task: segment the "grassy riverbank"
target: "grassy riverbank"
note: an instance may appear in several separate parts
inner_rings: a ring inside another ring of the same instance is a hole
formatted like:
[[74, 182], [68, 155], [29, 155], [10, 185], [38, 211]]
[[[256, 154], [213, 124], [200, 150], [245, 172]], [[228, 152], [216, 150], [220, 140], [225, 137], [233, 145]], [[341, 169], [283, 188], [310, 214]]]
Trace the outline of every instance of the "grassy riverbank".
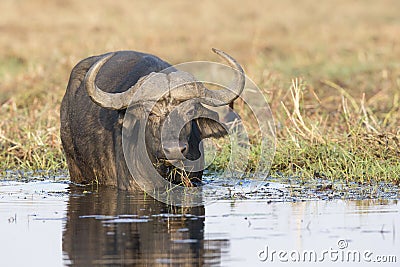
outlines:
[[[195, 6], [187, 1], [158, 2], [152, 5], [143, 2], [102, 0], [98, 1], [54, 1], [46, 0], [18, 1], [4, 0], [0, 4], [4, 14], [0, 17], [0, 111], [0, 171], [13, 170], [43, 170], [51, 172], [67, 168], [59, 141], [59, 107], [72, 67], [82, 58], [107, 51], [127, 49], [143, 51], [155, 54], [172, 63], [196, 60], [219, 60], [211, 51], [211, 47], [220, 48], [235, 57], [244, 67], [247, 74], [263, 91], [271, 107], [277, 128], [277, 146], [271, 174], [275, 176], [298, 176], [305, 180], [316, 178], [365, 182], [381, 181], [400, 183], [400, 18], [398, 14], [400, 3], [394, 0], [353, 2], [343, 1], [317, 3], [313, 1], [253, 1], [238, 9], [242, 1], [202, 1]], [[218, 169], [224, 166], [224, 144], [222, 152], [213, 167]]]

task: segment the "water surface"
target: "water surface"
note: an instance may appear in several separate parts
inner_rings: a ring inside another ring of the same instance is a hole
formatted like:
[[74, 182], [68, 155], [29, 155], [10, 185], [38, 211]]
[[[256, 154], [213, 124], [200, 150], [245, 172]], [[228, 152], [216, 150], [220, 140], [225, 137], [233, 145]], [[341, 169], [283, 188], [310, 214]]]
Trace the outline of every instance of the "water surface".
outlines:
[[[0, 266], [198, 266], [282, 266], [281, 261], [293, 262], [298, 258], [304, 267], [312, 263], [322, 266], [339, 264], [377, 266], [396, 266], [400, 260], [400, 206], [397, 199], [365, 200], [339, 200], [286, 201], [275, 197], [271, 200], [260, 198], [220, 200], [206, 206], [187, 208], [170, 207], [141, 193], [129, 193], [107, 188], [91, 188], [79, 187], [61, 182], [41, 181], [28, 183], [12, 182], [0, 182]], [[374, 261], [383, 259], [398, 262], [379, 265]], [[354, 263], [353, 255], [360, 256], [360, 263]], [[350, 261], [344, 256], [351, 254]]]

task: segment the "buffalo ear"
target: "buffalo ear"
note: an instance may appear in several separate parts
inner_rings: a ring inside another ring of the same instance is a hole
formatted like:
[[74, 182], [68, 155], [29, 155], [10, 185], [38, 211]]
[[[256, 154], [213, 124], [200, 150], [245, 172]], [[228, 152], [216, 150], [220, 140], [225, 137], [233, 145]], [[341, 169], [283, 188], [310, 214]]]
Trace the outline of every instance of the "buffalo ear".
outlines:
[[227, 130], [224, 127], [222, 123], [208, 118], [199, 118], [196, 120], [200, 133], [201, 139], [213, 137], [214, 138], [219, 138], [224, 136], [227, 134]]

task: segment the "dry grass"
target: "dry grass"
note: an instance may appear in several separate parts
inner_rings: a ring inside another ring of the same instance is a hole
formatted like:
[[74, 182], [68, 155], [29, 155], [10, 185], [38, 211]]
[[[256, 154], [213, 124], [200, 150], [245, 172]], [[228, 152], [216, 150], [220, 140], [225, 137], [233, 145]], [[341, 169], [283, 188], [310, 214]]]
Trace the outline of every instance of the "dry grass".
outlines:
[[198, 2], [180, 1], [118, 1], [38, 0], [24, 1], [2, 0], [0, 4], [0, 93], [0, 160], [0, 170], [13, 169], [37, 169], [54, 170], [65, 167], [58, 136], [59, 124], [59, 105], [67, 83], [70, 70], [79, 60], [88, 56], [114, 50], [129, 49], [153, 53], [172, 63], [194, 60], [217, 60], [210, 49], [216, 47], [229, 52], [245, 67], [246, 72], [265, 92], [276, 118], [278, 139], [276, 159], [273, 168], [273, 174], [298, 175], [308, 178], [317, 177], [363, 181], [382, 180], [400, 182], [399, 153], [400, 123], [399, 97], [400, 93], [400, 18], [398, 14], [400, 2], [394, 0], [372, 1], [344, 1], [326, 2], [284, 0], [280, 1], [202, 1]]

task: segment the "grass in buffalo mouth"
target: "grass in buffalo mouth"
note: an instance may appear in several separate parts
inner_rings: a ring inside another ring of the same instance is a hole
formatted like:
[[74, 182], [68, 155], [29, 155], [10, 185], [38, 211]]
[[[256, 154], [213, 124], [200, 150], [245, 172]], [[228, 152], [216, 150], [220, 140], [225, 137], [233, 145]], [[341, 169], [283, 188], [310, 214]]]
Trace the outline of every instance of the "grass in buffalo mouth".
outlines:
[[[191, 180], [188, 173], [183, 169], [182, 169], [175, 167], [171, 167], [171, 168], [168, 173], [168, 180], [177, 185], [183, 186], [186, 187], [194, 187], [195, 185]], [[176, 177], [178, 177], [179, 180], [177, 181]]]
[[[156, 169], [161, 167], [162, 165], [167, 175], [165, 179], [174, 184], [180, 186], [188, 187], [192, 187], [196, 186], [196, 183], [193, 183], [188, 173], [183, 166], [183, 162], [176, 161], [175, 165], [174, 165], [167, 160], [159, 160], [158, 162], [153, 165]], [[183, 167], [178, 167], [181, 166]]]

